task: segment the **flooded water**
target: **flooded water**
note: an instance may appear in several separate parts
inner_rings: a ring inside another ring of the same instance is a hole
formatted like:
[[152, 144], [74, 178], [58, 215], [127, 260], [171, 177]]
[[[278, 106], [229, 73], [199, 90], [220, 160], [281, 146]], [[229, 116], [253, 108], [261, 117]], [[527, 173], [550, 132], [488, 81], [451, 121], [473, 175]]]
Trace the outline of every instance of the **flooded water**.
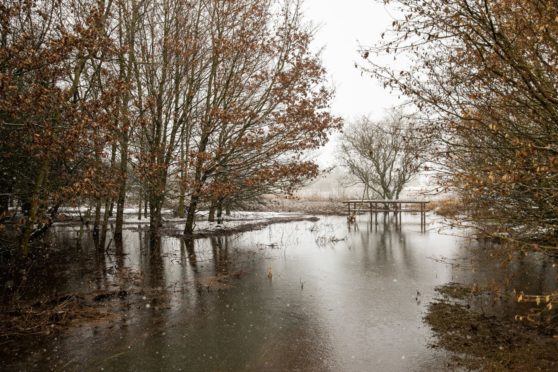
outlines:
[[[378, 226], [367, 216], [358, 217], [356, 224], [348, 225], [345, 217], [321, 217], [320, 221], [275, 224], [260, 230], [227, 237], [212, 238], [186, 242], [178, 238], [164, 237], [158, 242], [149, 242], [141, 226], [126, 230], [122, 244], [111, 244], [106, 252], [98, 252], [87, 232], [80, 240], [75, 227], [57, 227], [53, 233], [53, 253], [41, 267], [32, 268], [18, 290], [23, 299], [54, 297], [66, 294], [113, 290], [126, 291], [126, 297], [106, 300], [105, 307], [117, 311], [117, 318], [101, 324], [84, 324], [50, 338], [39, 337], [12, 350], [2, 352], [2, 358], [13, 370], [109, 370], [114, 371], [159, 370], [207, 371], [272, 370], [347, 371], [417, 371], [446, 369], [449, 354], [428, 347], [433, 334], [423, 320], [427, 306], [434, 296], [435, 286], [457, 280], [477, 280], [481, 272], [491, 272], [493, 267], [486, 263], [483, 270], [458, 269], [447, 262], [463, 257], [469, 241], [450, 234], [441, 234], [432, 223], [422, 232], [419, 216], [407, 215], [399, 226], [392, 221], [380, 219]], [[536, 277], [541, 270], [527, 263], [527, 270]]]

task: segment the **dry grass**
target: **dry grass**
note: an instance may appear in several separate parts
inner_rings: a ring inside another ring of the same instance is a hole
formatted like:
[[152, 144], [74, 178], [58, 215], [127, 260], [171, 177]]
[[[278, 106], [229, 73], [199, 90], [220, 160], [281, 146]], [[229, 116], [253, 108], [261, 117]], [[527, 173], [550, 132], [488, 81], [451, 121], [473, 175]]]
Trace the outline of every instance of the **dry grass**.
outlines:
[[433, 201], [428, 204], [427, 205], [428, 210], [433, 211], [437, 214], [442, 216], [452, 218], [459, 214], [463, 212], [463, 205], [461, 201], [455, 198], [448, 198], [450, 199], [445, 199]]
[[315, 195], [308, 198], [306, 197], [281, 198], [277, 197], [269, 198], [264, 208], [266, 211], [283, 212], [298, 212], [308, 214], [346, 214], [346, 207], [341, 201], [333, 198], [326, 198]]
[[108, 320], [114, 315], [107, 311], [106, 307], [99, 303], [104, 299], [88, 299], [84, 296], [76, 295], [66, 295], [57, 299], [45, 302], [39, 302], [32, 305], [24, 305], [13, 308], [7, 311], [3, 311], [0, 317], [0, 337], [3, 339], [8, 339], [19, 336], [40, 335], [48, 335], [66, 328], [70, 326], [101, 320]]
[[[346, 205], [341, 203], [348, 198], [325, 197], [319, 194], [312, 194], [298, 197], [281, 198], [279, 197], [269, 197], [264, 209], [279, 212], [299, 212], [311, 214], [325, 214], [346, 215]], [[455, 217], [464, 211], [464, 207], [461, 201], [456, 198], [449, 198], [432, 201], [426, 205], [428, 211], [432, 211], [441, 216], [451, 218]]]

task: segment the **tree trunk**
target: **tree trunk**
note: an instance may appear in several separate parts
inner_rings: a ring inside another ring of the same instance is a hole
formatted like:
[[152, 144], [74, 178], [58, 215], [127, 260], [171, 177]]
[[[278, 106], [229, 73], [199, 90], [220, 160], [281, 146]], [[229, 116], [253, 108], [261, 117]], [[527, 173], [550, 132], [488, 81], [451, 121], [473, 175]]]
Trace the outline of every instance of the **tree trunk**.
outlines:
[[142, 218], [142, 196], [141, 187], [140, 190], [138, 193], [139, 200], [138, 205], [138, 220], [141, 220]]
[[177, 212], [177, 217], [182, 218], [184, 218], [185, 214], [185, 192], [183, 187], [180, 187], [180, 193]]
[[193, 232], [193, 227], [195, 220], [195, 213], [197, 209], [197, 205], [200, 198], [196, 195], [192, 195], [187, 211], [186, 218], [184, 233], [185, 234], [190, 236]]
[[115, 235], [122, 235], [122, 231], [124, 216], [124, 210], [126, 194], [127, 178], [128, 149], [128, 136], [125, 132], [121, 145], [120, 173], [122, 177], [117, 201], [117, 209], [116, 218]]
[[149, 204], [150, 214], [149, 212], [150, 220], [150, 234], [152, 237], [157, 236], [159, 228], [161, 227], [162, 223], [161, 210], [162, 202], [161, 198], [157, 195], [152, 195], [150, 198]]
[[214, 205], [212, 204], [210, 207], [209, 211], [208, 220], [210, 222], [215, 222], [215, 215], [216, 209]]
[[41, 163], [41, 167], [37, 175], [31, 199], [31, 204], [29, 214], [25, 224], [22, 236], [20, 248], [24, 256], [28, 256], [29, 247], [29, 243], [30, 239], [37, 216], [37, 213], [39, 209], [40, 199], [40, 195], [43, 185], [48, 173], [49, 163], [46, 159]]
[[185, 171], [185, 161], [184, 140], [184, 136], [182, 136], [180, 147], [180, 163], [181, 171], [180, 169], [179, 188], [179, 197], [177, 213], [177, 217], [184, 218], [185, 214], [185, 193], [184, 180], [186, 172]]
[[148, 214], [148, 203], [147, 201], [149, 200], [148, 194], [147, 190], [144, 194], [144, 199], [146, 202], [144, 202], [144, 211], [143, 215], [147, 218]]
[[[119, 120], [119, 128], [121, 132], [120, 145], [120, 173], [121, 179], [117, 201], [117, 209], [115, 230], [114, 235], [121, 237], [124, 217], [124, 209], [126, 196], [128, 161], [128, 150], [130, 130], [130, 117], [129, 109], [131, 94], [130, 89], [128, 86], [120, 97]], [[132, 68], [133, 68], [135, 36], [136, 7], [132, 6], [133, 12], [129, 20], [130, 14], [120, 13], [119, 16], [127, 20], [123, 23], [127, 29], [123, 30], [119, 24], [120, 39], [120, 43], [127, 47], [127, 58], [124, 53], [119, 55], [119, 77], [125, 83], [130, 84], [132, 79]]]
[[[200, 197], [202, 186], [205, 179], [202, 175], [202, 168], [203, 164], [198, 160], [194, 179], [199, 183], [194, 189], [190, 198], [190, 202], [188, 208], [186, 221], [185, 226], [184, 234], [189, 235], [193, 234], [193, 227], [196, 213]], [[202, 140], [200, 148], [204, 151], [208, 142], [207, 136], [204, 140]]]
[[217, 223], [220, 224], [223, 222], [222, 215], [223, 209], [223, 205], [222, 201], [219, 201], [217, 205], [217, 214], [216, 212], [217, 218]]
[[99, 242], [99, 249], [105, 250], [104, 249], [106, 239], [108, 227], [108, 222], [110, 214], [110, 207], [112, 203], [111, 200], [107, 198], [105, 202], [103, 219], [101, 227], [101, 234]]
[[96, 202], [95, 213], [94, 225], [93, 229], [93, 233], [94, 235], [98, 235], [101, 221], [100, 222], [101, 216], [101, 205], [102, 203], [101, 198], [97, 198]]
[[165, 201], [165, 194], [167, 177], [167, 173], [165, 170], [161, 170], [161, 173], [156, 176], [158, 176], [158, 180], [153, 179], [148, 188], [150, 215], [150, 232], [153, 237], [158, 236], [158, 231], [162, 224], [162, 208]]

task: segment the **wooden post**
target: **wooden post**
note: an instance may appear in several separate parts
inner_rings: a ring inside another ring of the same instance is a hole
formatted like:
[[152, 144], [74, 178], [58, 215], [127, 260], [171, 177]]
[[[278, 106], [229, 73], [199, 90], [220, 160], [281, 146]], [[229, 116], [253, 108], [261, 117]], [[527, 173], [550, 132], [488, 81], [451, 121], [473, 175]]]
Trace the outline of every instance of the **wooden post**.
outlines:
[[423, 233], [426, 229], [426, 225], [425, 208], [425, 203], [423, 202], [420, 203], [421, 223], [421, 231], [423, 231]]
[[[406, 201], [396, 200], [350, 200], [343, 202], [347, 204], [347, 210], [350, 217], [354, 219], [354, 218], [359, 210], [363, 210], [367, 207], [369, 208], [371, 219], [371, 223], [378, 225], [378, 214], [382, 213], [384, 216], [384, 220], [390, 218], [390, 213], [394, 213], [395, 223], [398, 227], [402, 225], [402, 217], [404, 211], [413, 212], [419, 212], [421, 220], [421, 231], [426, 231], [426, 207], [427, 201], [411, 200]], [[419, 209], [415, 209], [417, 205], [421, 208]], [[407, 209], [404, 208], [406, 204]]]

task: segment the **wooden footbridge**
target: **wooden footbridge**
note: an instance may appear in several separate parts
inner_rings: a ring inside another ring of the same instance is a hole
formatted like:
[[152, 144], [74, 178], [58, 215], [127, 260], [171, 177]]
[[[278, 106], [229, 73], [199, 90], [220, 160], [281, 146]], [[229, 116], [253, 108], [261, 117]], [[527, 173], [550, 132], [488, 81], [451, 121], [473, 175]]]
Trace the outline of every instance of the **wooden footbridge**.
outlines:
[[377, 216], [380, 212], [385, 214], [394, 213], [397, 221], [400, 223], [402, 213], [406, 212], [411, 213], [420, 213], [421, 219], [421, 228], [424, 228], [426, 224], [426, 206], [430, 201], [406, 200], [349, 200], [342, 202], [347, 205], [348, 217], [349, 221], [355, 221], [356, 215], [362, 212], [369, 212], [374, 215], [376, 224], [377, 224]]

